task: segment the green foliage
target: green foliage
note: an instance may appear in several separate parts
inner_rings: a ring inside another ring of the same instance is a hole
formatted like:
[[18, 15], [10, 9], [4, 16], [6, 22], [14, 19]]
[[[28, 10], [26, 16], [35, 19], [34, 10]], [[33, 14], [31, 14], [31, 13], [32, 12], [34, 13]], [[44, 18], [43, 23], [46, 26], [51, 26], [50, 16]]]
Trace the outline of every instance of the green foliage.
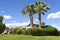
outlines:
[[39, 36], [41, 31], [40, 28], [34, 27], [35, 28], [30, 28], [26, 30], [26, 34], [35, 36]]
[[14, 28], [13, 31], [14, 34], [22, 34], [22, 29], [20, 28]]
[[2, 22], [3, 21], [3, 17], [1, 15], [0, 17], [0, 22]]
[[24, 35], [28, 34], [26, 32], [26, 28], [22, 28], [22, 34]]
[[51, 8], [49, 8], [47, 3], [39, 1], [35, 2], [34, 4], [36, 12], [40, 11], [40, 9], [42, 13], [43, 12], [42, 14], [44, 15], [44, 12], [46, 12]]
[[46, 25], [46, 27], [45, 25], [43, 29], [42, 27], [42, 33], [43, 31], [45, 35], [56, 35], [54, 36], [58, 35], [58, 30], [52, 26], [50, 25]]
[[55, 28], [49, 25], [45, 25], [47, 26], [44, 26], [43, 31], [53, 31]]
[[28, 13], [31, 12], [35, 13], [34, 6], [33, 4], [29, 4], [25, 6], [22, 11], [21, 11], [23, 15]]
[[5, 24], [0, 24], [0, 34], [4, 31], [6, 27]]
[[3, 24], [2, 20], [3, 22], [3, 18], [4, 17], [0, 16], [0, 34], [4, 31], [6, 27], [5, 24]]
[[55, 28], [49, 25], [47, 25], [41, 28], [35, 27], [27, 29], [24, 31], [24, 34], [36, 36], [40, 36], [49, 35], [55, 35], [53, 36], [59, 35], [58, 32], [59, 31]]
[[50, 25], [46, 25], [41, 28], [35, 27], [34, 27], [26, 29], [27, 28], [21, 28], [23, 29], [16, 27], [18, 28], [14, 28], [13, 31], [14, 34], [20, 34], [27, 35], [40, 36], [52, 35], [55, 36], [59, 35], [58, 32], [58, 30], [52, 26]]

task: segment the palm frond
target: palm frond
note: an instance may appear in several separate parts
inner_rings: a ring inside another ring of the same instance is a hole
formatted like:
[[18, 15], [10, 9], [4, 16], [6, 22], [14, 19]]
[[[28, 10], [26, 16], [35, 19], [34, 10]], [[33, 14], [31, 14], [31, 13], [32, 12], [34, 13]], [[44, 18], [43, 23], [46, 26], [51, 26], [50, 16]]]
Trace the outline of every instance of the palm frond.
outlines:
[[46, 13], [42, 12], [43, 15], [46, 15], [44, 14]]
[[48, 10], [51, 10], [49, 9], [51, 8], [47, 7]]

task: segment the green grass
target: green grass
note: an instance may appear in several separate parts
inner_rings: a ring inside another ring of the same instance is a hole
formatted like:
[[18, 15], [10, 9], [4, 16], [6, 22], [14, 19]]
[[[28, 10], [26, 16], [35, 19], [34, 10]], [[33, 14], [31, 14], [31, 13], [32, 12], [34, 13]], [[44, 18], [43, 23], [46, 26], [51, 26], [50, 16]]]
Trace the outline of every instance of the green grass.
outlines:
[[60, 40], [60, 36], [36, 36], [24, 35], [0, 35], [0, 40]]

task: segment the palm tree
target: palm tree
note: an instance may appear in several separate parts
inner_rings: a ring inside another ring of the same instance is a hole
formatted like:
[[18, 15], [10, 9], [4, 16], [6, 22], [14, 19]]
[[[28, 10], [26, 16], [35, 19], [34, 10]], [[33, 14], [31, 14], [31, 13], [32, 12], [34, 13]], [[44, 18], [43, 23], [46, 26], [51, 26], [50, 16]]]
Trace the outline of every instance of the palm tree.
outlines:
[[39, 29], [41, 26], [41, 14], [45, 15], [44, 14], [45, 11], [46, 13], [48, 9], [49, 9], [46, 3], [45, 2], [41, 2], [39, 1], [34, 3], [35, 9], [38, 14], [38, 18], [39, 22], [38, 20], [39, 24]]
[[29, 13], [30, 21], [30, 27], [34, 26], [33, 25], [33, 13], [35, 12], [34, 9], [34, 5], [32, 4], [28, 5], [27, 6], [23, 8], [22, 13], [23, 15]]

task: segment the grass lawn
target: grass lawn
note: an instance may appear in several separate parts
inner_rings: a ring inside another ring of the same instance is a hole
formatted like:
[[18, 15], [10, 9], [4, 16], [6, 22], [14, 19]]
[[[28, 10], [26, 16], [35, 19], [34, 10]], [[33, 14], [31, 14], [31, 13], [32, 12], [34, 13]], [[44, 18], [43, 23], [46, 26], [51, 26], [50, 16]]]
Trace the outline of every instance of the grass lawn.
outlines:
[[60, 36], [36, 36], [24, 35], [0, 35], [0, 40], [60, 40]]

